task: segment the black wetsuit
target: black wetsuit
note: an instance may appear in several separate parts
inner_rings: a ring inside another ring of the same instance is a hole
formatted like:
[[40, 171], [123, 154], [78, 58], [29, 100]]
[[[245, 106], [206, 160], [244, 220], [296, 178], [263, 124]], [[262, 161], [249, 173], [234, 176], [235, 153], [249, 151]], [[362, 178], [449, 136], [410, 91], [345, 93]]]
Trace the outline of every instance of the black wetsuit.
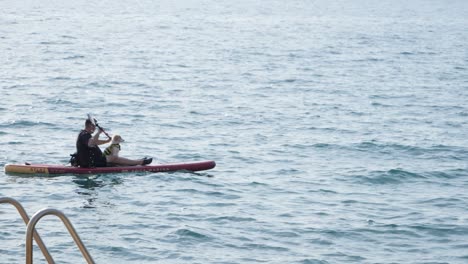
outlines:
[[102, 152], [98, 146], [90, 147], [88, 145], [89, 139], [93, 136], [85, 130], [82, 130], [79, 134], [76, 141], [77, 157], [78, 164], [82, 167], [86, 168], [93, 167], [106, 167], [107, 165], [106, 159]]

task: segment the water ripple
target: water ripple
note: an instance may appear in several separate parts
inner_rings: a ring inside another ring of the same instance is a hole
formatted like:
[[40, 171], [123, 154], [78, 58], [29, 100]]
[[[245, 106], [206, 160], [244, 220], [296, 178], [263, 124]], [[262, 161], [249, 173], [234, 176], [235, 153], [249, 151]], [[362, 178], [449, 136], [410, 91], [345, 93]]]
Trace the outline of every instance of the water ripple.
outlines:
[[[0, 164], [29, 162], [63, 164], [75, 148], [75, 139], [88, 112], [95, 114], [105, 128], [128, 139], [121, 155], [133, 159], [152, 154], [155, 163], [215, 160], [219, 166], [205, 173], [134, 173], [99, 175], [24, 176], [0, 174], [0, 193], [20, 200], [30, 215], [45, 207], [57, 208], [68, 215], [97, 263], [327, 263], [466, 263], [467, 168], [468, 150], [465, 133], [468, 113], [467, 100], [466, 16], [468, 7], [464, 1], [384, 1], [269, 1], [267, 5], [262, 1], [140, 1], [131, 4], [124, 1], [66, 1], [26, 5], [12, 1], [0, 1], [0, 62], [0, 91], [2, 98], [0, 109]], [[24, 226], [13, 209], [0, 207], [0, 262], [15, 263], [24, 259]], [[40, 232], [59, 262], [78, 263], [83, 259], [64, 229], [52, 221], [41, 221]]]

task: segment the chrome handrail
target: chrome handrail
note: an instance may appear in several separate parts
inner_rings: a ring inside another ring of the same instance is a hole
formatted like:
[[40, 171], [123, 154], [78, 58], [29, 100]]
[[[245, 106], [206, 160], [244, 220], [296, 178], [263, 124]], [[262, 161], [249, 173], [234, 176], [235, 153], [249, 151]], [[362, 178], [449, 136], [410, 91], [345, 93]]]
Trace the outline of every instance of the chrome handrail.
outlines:
[[[6, 197], [0, 197], [0, 204], [4, 203], [8, 203], [14, 206], [15, 207], [25, 223], [27, 226], [30, 221], [29, 217], [26, 212], [22, 205], [16, 200], [12, 198]], [[41, 250], [45, 258], [49, 264], [51, 264], [55, 263], [53, 259], [42, 240], [36, 230], [34, 230], [34, 239]]]
[[60, 218], [68, 230], [81, 252], [84, 257], [88, 263], [95, 263], [91, 256], [79, 237], [75, 230], [73, 226], [66, 216], [59, 210], [46, 208], [36, 212], [30, 220], [27, 226], [26, 239], [26, 264], [32, 264], [33, 260], [33, 249], [32, 251], [33, 243], [33, 235], [35, 228], [35, 226], [39, 220], [43, 217], [47, 215], [54, 215]]

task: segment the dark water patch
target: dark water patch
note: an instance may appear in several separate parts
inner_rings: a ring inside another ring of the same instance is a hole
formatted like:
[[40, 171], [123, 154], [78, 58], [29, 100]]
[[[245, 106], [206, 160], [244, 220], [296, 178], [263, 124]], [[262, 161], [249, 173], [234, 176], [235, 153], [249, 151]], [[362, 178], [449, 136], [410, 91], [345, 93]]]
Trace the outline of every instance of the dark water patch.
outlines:
[[278, 215], [278, 217], [283, 218], [293, 218], [296, 216], [290, 213], [282, 213]]
[[243, 246], [251, 250], [261, 250], [277, 252], [289, 252], [289, 249], [284, 247], [268, 245], [264, 244], [256, 243], [246, 243], [248, 244], [244, 244]]
[[434, 145], [426, 149], [429, 151], [433, 151], [444, 152], [454, 151], [464, 153], [468, 153], [468, 148], [461, 147], [457, 146], [443, 145]]
[[[138, 88], [147, 88], [149, 87], [147, 84], [139, 82], [123, 81], [110, 81], [109, 80], [108, 85], [115, 86], [123, 86], [129, 88], [129, 87]], [[127, 90], [126, 92], [128, 92]]]
[[60, 76], [51, 78], [47, 79], [50, 81], [67, 81], [72, 80], [72, 78], [63, 76]]
[[325, 143], [314, 143], [316, 144], [312, 144], [311, 147], [318, 149], [343, 149], [343, 147], [337, 144]]
[[184, 128], [186, 127], [176, 124], [169, 124], [165, 123], [167, 124], [159, 124], [160, 127], [165, 128], [173, 129], [174, 128]]
[[368, 235], [368, 237], [375, 237], [375, 235], [391, 235], [400, 238], [404, 237], [411, 238], [419, 238], [423, 237], [419, 233], [409, 229], [409, 228], [403, 226], [399, 226], [395, 224], [390, 224], [382, 225], [374, 224], [369, 226], [371, 227], [369, 228], [358, 228], [353, 230], [354, 232], [358, 232], [364, 235]]
[[289, 176], [302, 174], [303, 172], [302, 170], [291, 168], [287, 169], [281, 169], [275, 172], [275, 174], [285, 176]]
[[296, 233], [297, 232], [287, 231], [269, 231], [271, 232], [267, 232], [270, 234], [280, 238], [296, 238], [300, 237], [300, 234]]
[[403, 99], [407, 99], [412, 96], [409, 96], [405, 94], [389, 94], [386, 93], [382, 94], [377, 94], [369, 95], [368, 98], [370, 99], [374, 99], [381, 100], [379, 99], [386, 100], [394, 100]]
[[[454, 246], [454, 248], [459, 249], [467, 249], [468, 251], [468, 245], [465, 241], [463, 244], [459, 244]], [[468, 255], [467, 256], [468, 258]]]
[[[194, 128], [199, 127], [203, 124], [202, 123], [196, 120], [191, 120], [193, 121], [180, 121], [179, 124], [184, 127], [189, 127]], [[185, 137], [185, 139], [190, 140], [196, 140], [200, 138], [196, 137]], [[197, 113], [196, 115], [198, 115]], [[202, 113], [201, 115], [203, 115]]]
[[175, 104], [174, 102], [170, 102], [160, 101], [162, 102], [157, 102], [154, 104], [149, 106], [149, 108], [150, 110], [161, 111], [178, 109], [182, 109], [180, 105], [181, 104]]
[[305, 149], [309, 146], [313, 148], [320, 149], [331, 149], [329, 150], [336, 149], [343, 149], [343, 147], [339, 145], [335, 144], [325, 143], [314, 143], [316, 144], [308, 145], [303, 145], [299, 144], [298, 147]]
[[85, 56], [81, 55], [72, 55], [70, 56], [64, 57], [63, 60], [74, 60], [85, 59]]
[[220, 217], [213, 217], [205, 219], [211, 222], [222, 222], [224, 223], [229, 222], [236, 223], [251, 222], [255, 222], [257, 221], [255, 218], [247, 217], [228, 216], [224, 216]]
[[[120, 261], [124, 262], [127, 261], [142, 261], [146, 259], [148, 259], [146, 255], [140, 254], [138, 254], [134, 247], [112, 246], [113, 245], [106, 246], [102, 246], [102, 245], [97, 247], [98, 251], [106, 252], [115, 258], [115, 257], [119, 257]], [[73, 247], [73, 243], [72, 245], [71, 243], [69, 247]]]
[[353, 230], [348, 230], [328, 229], [322, 229], [318, 230], [315, 230], [312, 232], [320, 234], [332, 240], [335, 239], [343, 239], [356, 240], [363, 241], [367, 239], [367, 238], [364, 234], [357, 232]]
[[354, 116], [358, 116], [359, 117], [369, 115], [369, 113], [361, 112], [354, 111], [350, 111], [349, 113]]
[[332, 253], [322, 254], [326, 257], [335, 258], [341, 259], [340, 260], [344, 261], [344, 263], [353, 262], [360, 263], [364, 263], [365, 260], [367, 260], [363, 257], [354, 255], [350, 255], [340, 252], [335, 252], [337, 253]]
[[391, 154], [389, 153], [400, 152], [407, 153], [412, 155], [416, 155], [424, 153], [423, 149], [413, 146], [404, 145], [391, 143], [367, 142], [362, 142], [351, 146], [353, 147], [352, 148], [357, 150], [366, 152], [369, 151], [374, 151], [382, 153]]
[[418, 181], [422, 179], [428, 179], [424, 175], [417, 173], [410, 172], [402, 169], [392, 169], [387, 171], [373, 171], [366, 175], [359, 175], [349, 176], [353, 178], [353, 181], [363, 184], [375, 185], [396, 184], [401, 184], [411, 182]]
[[338, 194], [338, 192], [332, 190], [324, 189], [321, 189], [317, 190], [312, 190], [308, 192], [316, 192], [326, 194]]
[[386, 60], [382, 58], [372, 57], [369, 57], [365, 58], [361, 58], [352, 60], [353, 62], [360, 63], [378, 62], [385, 62]]
[[202, 195], [210, 197], [215, 197], [227, 199], [239, 199], [240, 197], [241, 196], [230, 194], [225, 194], [221, 192], [213, 191], [202, 191], [194, 189], [178, 189], [174, 191], [185, 193], [188, 193], [192, 195]]
[[221, 207], [219, 208], [226, 207], [234, 207], [238, 205], [235, 203], [218, 202], [214, 202], [212, 203], [207, 203], [206, 206], [215, 207]]
[[191, 68], [191, 66], [184, 64], [168, 64], [166, 65], [170, 67], [183, 68]]
[[306, 239], [306, 242], [311, 244], [327, 246], [331, 246], [335, 244], [332, 242], [334, 241], [321, 238], [313, 238], [309, 239]]
[[468, 227], [464, 226], [458, 226], [454, 225], [450, 226], [446, 225], [445, 226], [441, 225], [425, 224], [421, 224], [419, 225], [411, 225], [407, 226], [407, 228], [419, 234], [420, 235], [428, 235], [436, 237], [439, 239], [444, 238], [442, 237], [460, 236], [462, 237], [468, 235]]
[[73, 36], [67, 35], [62, 35], [61, 38], [68, 39], [76, 39], [78, 38]]
[[38, 43], [41, 45], [51, 46], [56, 45], [70, 45], [74, 44], [73, 42], [63, 41], [42, 41]]
[[288, 83], [293, 83], [297, 81], [297, 79], [291, 78], [290, 79], [286, 79], [276, 80], [270, 81], [271, 84], [275, 84]]
[[[430, 105], [429, 108], [434, 111], [440, 112], [453, 111], [461, 111], [465, 110], [465, 108], [464, 106], [452, 105]], [[414, 105], [414, 106], [421, 107], [421, 108], [425, 106], [423, 105]], [[409, 105], [409, 106], [413, 106], [413, 105]]]
[[423, 173], [429, 178], [448, 179], [453, 179], [467, 177], [468, 173], [468, 170], [464, 169], [455, 169], [451, 170], [443, 171], [437, 171]]
[[371, 105], [375, 107], [389, 108], [393, 106], [389, 104], [386, 104], [378, 102], [372, 102]]
[[53, 123], [43, 122], [39, 121], [21, 120], [17, 120], [7, 123], [0, 123], [0, 128], [29, 128], [36, 127], [40, 126], [41, 127], [58, 128], [59, 126]]
[[298, 262], [301, 264], [329, 264], [329, 262], [324, 260], [312, 259], [305, 259]]
[[443, 123], [445, 124], [445, 125], [449, 127], [457, 128], [461, 128], [463, 126], [462, 124], [458, 122], [447, 121]]
[[385, 62], [386, 60], [382, 58], [373, 57], [369, 57], [365, 59], [365, 61], [370, 62]]
[[[284, 148], [293, 149], [302, 150], [311, 149], [318, 146], [319, 148], [322, 147], [321, 143], [313, 144], [302, 144], [296, 143], [298, 144], [293, 144], [287, 143], [289, 144], [283, 144], [282, 147]], [[276, 152], [280, 152], [280, 154], [281, 154], [280, 150], [275, 150]], [[327, 144], [323, 144], [324, 147]]]
[[[241, 258], [240, 259], [241, 263], [269, 263], [272, 261], [268, 260], [264, 260], [259, 258], [253, 258], [243, 257]], [[231, 262], [233, 263], [228, 262], [227, 264], [232, 264], [237, 263], [239, 262]], [[243, 247], [241, 247], [241, 249], [246, 249]]]
[[428, 159], [433, 159], [446, 158], [453, 159], [468, 158], [468, 149], [462, 147], [441, 145], [428, 146], [422, 147], [423, 146], [406, 145], [395, 143], [390, 143], [375, 141], [366, 141], [355, 144], [350, 145], [342, 148], [352, 151], [356, 151], [376, 153], [395, 156], [399, 156], [404, 155], [412, 157], [412, 158], [417, 157]]
[[81, 104], [72, 102], [68, 100], [61, 98], [49, 98], [51, 99], [46, 99], [45, 102], [50, 104], [51, 109], [56, 109], [58, 105], [59, 106], [64, 107], [64, 106], [69, 107], [81, 108]]
[[[309, 127], [305, 129], [312, 131], [316, 131], [326, 133], [332, 133], [349, 134], [354, 134], [357, 132], [354, 130], [350, 129], [346, 129], [334, 127]], [[316, 118], [320, 118], [320, 116], [315, 116]]]
[[109, 88], [113, 87], [109, 84], [105, 82], [91, 82], [84, 85], [84, 86], [88, 88]]
[[231, 158], [238, 161], [239, 161], [245, 165], [246, 164], [251, 164], [249, 165], [258, 164], [264, 163], [262, 159], [258, 157], [248, 156], [235, 156]]
[[[190, 112], [189, 110], [189, 114], [197, 116], [207, 116], [211, 115], [211, 113], [198, 111], [196, 110], [191, 110]], [[188, 123], [190, 123], [189, 121]]]
[[355, 200], [345, 200], [340, 203], [347, 205], [351, 205], [359, 203], [359, 201]]
[[262, 187], [266, 187], [270, 186], [266, 183], [263, 183], [255, 181], [248, 184], [248, 185], [255, 188]]
[[112, 107], [121, 108], [126, 107], [126, 104], [121, 102], [112, 102], [108, 103], [104, 103], [104, 105], [106, 105], [108, 107]]
[[184, 241], [187, 240], [194, 240], [200, 242], [205, 242], [213, 240], [213, 239], [211, 236], [200, 233], [202, 232], [198, 232], [186, 228], [178, 229], [178, 230], [172, 234], [176, 236], [178, 240]]

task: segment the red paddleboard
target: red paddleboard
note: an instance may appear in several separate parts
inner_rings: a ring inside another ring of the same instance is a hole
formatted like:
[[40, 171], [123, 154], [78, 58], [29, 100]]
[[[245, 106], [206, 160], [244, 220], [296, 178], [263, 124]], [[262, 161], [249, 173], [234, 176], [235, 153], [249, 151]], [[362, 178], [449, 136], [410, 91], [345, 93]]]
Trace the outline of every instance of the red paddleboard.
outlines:
[[6, 173], [35, 174], [91, 174], [114, 173], [143, 172], [168, 172], [181, 170], [192, 171], [199, 171], [208, 170], [214, 168], [217, 164], [213, 161], [197, 161], [199, 162], [181, 163], [174, 163], [140, 166], [142, 165], [134, 166], [104, 167], [88, 168], [84, 168], [69, 166], [41, 164], [28, 164], [24, 165], [14, 164], [6, 164], [4, 168]]

